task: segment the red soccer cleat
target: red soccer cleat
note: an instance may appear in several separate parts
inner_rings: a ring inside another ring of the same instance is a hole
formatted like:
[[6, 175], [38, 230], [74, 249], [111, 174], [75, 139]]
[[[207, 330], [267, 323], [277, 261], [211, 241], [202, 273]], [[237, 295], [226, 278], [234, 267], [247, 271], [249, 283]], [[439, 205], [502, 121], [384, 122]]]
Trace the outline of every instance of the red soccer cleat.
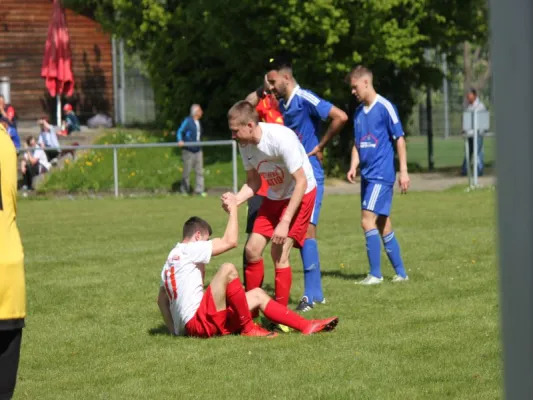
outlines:
[[310, 335], [314, 333], [331, 331], [334, 330], [338, 323], [339, 319], [338, 317], [329, 318], [320, 320], [311, 320], [309, 324], [301, 333], [305, 335]]
[[241, 336], [256, 337], [262, 337], [273, 338], [279, 335], [275, 332], [272, 332], [265, 329], [264, 328], [254, 324], [254, 328], [247, 332], [241, 332]]

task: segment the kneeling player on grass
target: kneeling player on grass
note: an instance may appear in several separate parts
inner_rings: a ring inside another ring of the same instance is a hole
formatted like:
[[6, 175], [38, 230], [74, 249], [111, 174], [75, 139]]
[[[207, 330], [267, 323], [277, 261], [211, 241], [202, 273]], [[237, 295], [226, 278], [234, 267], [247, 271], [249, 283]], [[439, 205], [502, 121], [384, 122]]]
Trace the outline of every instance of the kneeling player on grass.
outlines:
[[183, 227], [183, 239], [170, 253], [161, 273], [162, 281], [157, 301], [167, 327], [172, 334], [206, 338], [214, 336], [240, 333], [244, 336], [254, 336], [273, 337], [277, 335], [253, 323], [250, 311], [260, 309], [266, 317], [275, 322], [289, 326], [307, 335], [318, 332], [332, 330], [338, 322], [338, 318], [331, 318], [323, 320], [307, 320], [271, 299], [261, 288], [245, 293], [234, 265], [226, 263], [220, 267], [204, 294], [203, 289], [203, 279], [205, 275], [205, 265], [209, 263], [211, 257], [225, 252], [237, 246], [238, 230], [238, 215], [236, 202], [226, 198], [225, 203], [229, 213], [229, 220], [223, 237], [210, 240], [211, 228], [207, 222], [197, 217], [190, 218]]
[[247, 174], [247, 181], [236, 195], [227, 192], [223, 197], [231, 198], [235, 197], [239, 205], [245, 202], [259, 190], [261, 183], [260, 177], [265, 178], [269, 186], [267, 195], [260, 207], [251, 235], [246, 246], [247, 265], [245, 269], [247, 291], [262, 286], [264, 274], [263, 251], [269, 240], [272, 239], [271, 254], [275, 268], [275, 299], [284, 305], [288, 305], [292, 280], [292, 272], [289, 260], [290, 251], [293, 246], [302, 248], [311, 217], [316, 195], [316, 182], [310, 162], [302, 145], [293, 131], [283, 125], [258, 122], [258, 115], [252, 104], [242, 101], [235, 104], [228, 112], [228, 122], [233, 138], [239, 141], [241, 155]]

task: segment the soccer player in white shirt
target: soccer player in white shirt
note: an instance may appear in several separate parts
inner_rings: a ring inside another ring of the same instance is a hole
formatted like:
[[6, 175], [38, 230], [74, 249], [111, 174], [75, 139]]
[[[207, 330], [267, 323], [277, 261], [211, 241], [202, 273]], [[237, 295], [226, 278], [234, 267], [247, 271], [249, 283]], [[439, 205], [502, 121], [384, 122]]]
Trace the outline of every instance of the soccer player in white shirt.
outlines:
[[[288, 305], [292, 280], [292, 272], [289, 261], [290, 250], [293, 246], [301, 248], [304, 242], [314, 205], [316, 193], [316, 183], [310, 162], [302, 145], [293, 131], [283, 125], [258, 122], [258, 116], [253, 104], [241, 100], [233, 106], [228, 113], [228, 122], [233, 138], [239, 142], [241, 155], [247, 174], [247, 181], [235, 196], [239, 205], [244, 203], [258, 191], [261, 185], [260, 175], [267, 181], [269, 189], [257, 215], [251, 235], [246, 246], [247, 265], [245, 269], [247, 291], [261, 286], [264, 275], [263, 251], [269, 240], [272, 240], [271, 254], [275, 267], [275, 300], [284, 305]], [[234, 195], [226, 193], [227, 199]]]
[[253, 324], [250, 311], [259, 309], [271, 321], [291, 327], [307, 335], [322, 331], [333, 330], [338, 321], [337, 317], [321, 320], [307, 320], [273, 300], [260, 288], [245, 293], [235, 266], [229, 263], [222, 264], [204, 293], [203, 284], [205, 273], [205, 265], [209, 263], [212, 257], [237, 247], [238, 229], [238, 216], [236, 199], [225, 199], [225, 206], [229, 212], [229, 219], [223, 238], [210, 239], [212, 232], [210, 225], [199, 217], [191, 217], [183, 226], [183, 240], [170, 252], [161, 274], [161, 285], [157, 301], [168, 330], [173, 334], [207, 338], [214, 336], [239, 333], [244, 336], [274, 337], [276, 334]]

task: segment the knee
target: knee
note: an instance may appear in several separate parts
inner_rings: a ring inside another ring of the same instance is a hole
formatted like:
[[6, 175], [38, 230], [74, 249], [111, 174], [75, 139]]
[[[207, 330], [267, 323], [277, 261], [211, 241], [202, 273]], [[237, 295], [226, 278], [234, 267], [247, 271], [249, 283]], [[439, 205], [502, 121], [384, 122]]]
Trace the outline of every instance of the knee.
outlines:
[[315, 225], [310, 223], [307, 230], [306, 234], [306, 238], [312, 238], [312, 239], [316, 238], [316, 227]]
[[290, 253], [287, 251], [283, 251], [283, 249], [277, 247], [281, 245], [276, 245], [272, 244], [271, 249], [271, 255], [276, 268], [281, 267], [287, 266], [289, 263], [289, 257]]
[[270, 300], [270, 298], [266, 292], [263, 289], [259, 288], [255, 288], [246, 293], [251, 296], [252, 296], [258, 305], [264, 304]]
[[376, 229], [376, 222], [374, 218], [371, 218], [365, 215], [361, 219], [361, 226], [364, 232], [365, 231], [366, 232], [373, 229]]
[[261, 252], [259, 248], [249, 241], [248, 242], [245, 247], [245, 255], [248, 262], [254, 262], [258, 261], [261, 257]]
[[227, 277], [229, 281], [231, 281], [239, 277], [238, 274], [236, 267], [231, 263], [225, 263], [221, 265], [221, 270], [226, 277]]

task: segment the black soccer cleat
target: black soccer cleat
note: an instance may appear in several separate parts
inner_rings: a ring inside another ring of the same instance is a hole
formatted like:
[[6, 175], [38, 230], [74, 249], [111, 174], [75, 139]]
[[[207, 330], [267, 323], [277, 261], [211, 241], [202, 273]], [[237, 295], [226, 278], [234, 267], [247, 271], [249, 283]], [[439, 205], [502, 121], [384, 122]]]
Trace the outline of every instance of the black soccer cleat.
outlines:
[[313, 308], [314, 307], [312, 302], [309, 302], [309, 300], [307, 296], [303, 296], [300, 301], [300, 302], [296, 308], [296, 311], [301, 312], [306, 312], [312, 310]]

